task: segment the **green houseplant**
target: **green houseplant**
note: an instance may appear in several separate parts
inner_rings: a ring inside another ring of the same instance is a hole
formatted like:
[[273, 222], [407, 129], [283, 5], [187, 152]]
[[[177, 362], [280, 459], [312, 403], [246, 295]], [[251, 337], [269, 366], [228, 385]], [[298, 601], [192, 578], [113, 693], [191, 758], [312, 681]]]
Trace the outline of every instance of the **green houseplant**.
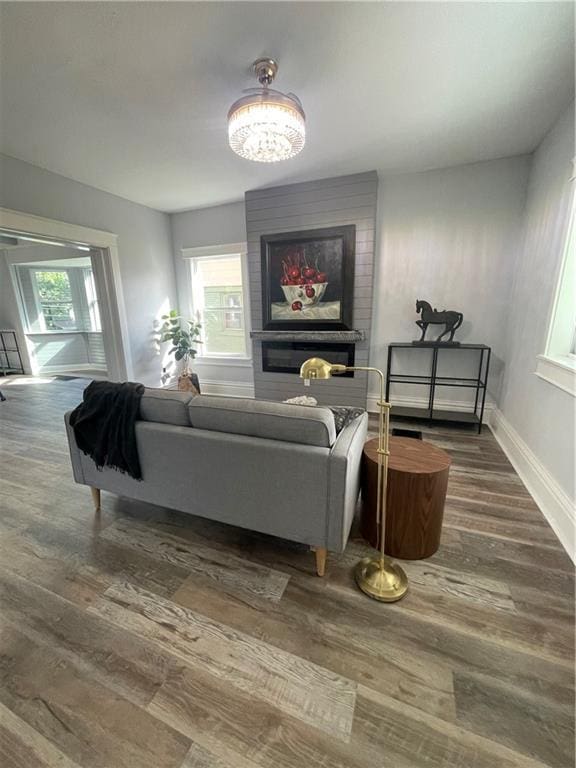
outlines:
[[[168, 354], [173, 354], [176, 362], [183, 364], [178, 379], [178, 390], [200, 390], [197, 376], [190, 370], [190, 363], [197, 355], [197, 345], [202, 343], [199, 338], [201, 331], [201, 324], [195, 321], [183, 319], [176, 310], [170, 310], [168, 314], [162, 315], [162, 324], [159, 330], [161, 344], [169, 341], [172, 345]], [[184, 322], [188, 325], [187, 329], [182, 327]]]

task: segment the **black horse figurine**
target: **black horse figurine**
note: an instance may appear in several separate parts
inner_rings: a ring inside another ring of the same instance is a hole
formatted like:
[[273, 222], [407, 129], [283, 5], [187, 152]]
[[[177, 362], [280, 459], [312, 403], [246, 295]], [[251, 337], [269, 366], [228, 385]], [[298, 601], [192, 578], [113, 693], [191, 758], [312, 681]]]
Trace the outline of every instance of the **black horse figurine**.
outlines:
[[416, 300], [416, 312], [421, 315], [421, 319], [416, 321], [416, 323], [422, 331], [422, 335], [418, 342], [423, 342], [429, 324], [445, 324], [445, 330], [437, 337], [436, 342], [440, 342], [445, 335], [449, 333], [450, 335], [448, 342], [452, 342], [454, 337], [455, 332], [461, 325], [463, 321], [463, 314], [456, 311], [438, 311], [435, 307], [434, 310], [428, 302], [421, 300]]

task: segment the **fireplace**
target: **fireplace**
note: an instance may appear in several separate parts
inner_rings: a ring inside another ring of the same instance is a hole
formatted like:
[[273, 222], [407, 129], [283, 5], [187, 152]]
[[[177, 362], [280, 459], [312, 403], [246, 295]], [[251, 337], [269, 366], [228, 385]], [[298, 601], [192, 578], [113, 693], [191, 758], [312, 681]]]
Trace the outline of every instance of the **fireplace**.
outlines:
[[[369, 366], [369, 335], [372, 319], [374, 259], [378, 179], [375, 171], [347, 176], [247, 191], [245, 197], [248, 274], [250, 286], [251, 337], [254, 363], [253, 370], [255, 398], [280, 402], [304, 391], [324, 404], [365, 407], [367, 399], [367, 375], [359, 372], [354, 375], [333, 377], [323, 385], [303, 390], [298, 375], [301, 364], [310, 357], [319, 356], [331, 362], [347, 365]], [[334, 227], [350, 237], [340, 247]], [[352, 243], [352, 225], [355, 229]], [[300, 279], [295, 278], [300, 269]]]
[[[303, 362], [311, 357], [322, 357], [335, 364], [341, 364], [347, 366], [353, 366], [355, 361], [355, 343], [332, 343], [289, 341], [263, 341], [262, 346], [262, 370], [266, 372], [287, 373], [298, 375]], [[341, 375], [346, 378], [354, 378], [354, 372], [350, 372]]]

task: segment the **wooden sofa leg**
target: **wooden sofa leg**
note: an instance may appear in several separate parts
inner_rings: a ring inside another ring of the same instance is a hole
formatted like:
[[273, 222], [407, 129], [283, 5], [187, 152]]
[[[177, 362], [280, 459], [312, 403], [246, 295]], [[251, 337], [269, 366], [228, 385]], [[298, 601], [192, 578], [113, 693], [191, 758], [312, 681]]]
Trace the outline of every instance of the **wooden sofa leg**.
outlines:
[[322, 577], [325, 575], [325, 571], [327, 556], [328, 553], [326, 548], [314, 548], [316, 564], [316, 569], [318, 577]]
[[94, 488], [96, 487], [91, 487], [91, 492], [95, 510], [96, 512], [100, 510], [101, 506], [101, 494], [100, 489]]

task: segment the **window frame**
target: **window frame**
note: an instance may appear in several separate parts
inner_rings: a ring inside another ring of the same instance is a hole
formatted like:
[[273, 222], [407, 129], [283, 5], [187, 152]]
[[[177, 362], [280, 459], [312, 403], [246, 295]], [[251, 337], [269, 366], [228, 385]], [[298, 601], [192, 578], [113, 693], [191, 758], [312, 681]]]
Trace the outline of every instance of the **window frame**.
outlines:
[[[45, 332], [54, 333], [76, 332], [80, 330], [78, 323], [77, 312], [78, 308], [75, 304], [74, 289], [72, 276], [68, 268], [42, 267], [31, 267], [30, 271], [32, 278], [32, 287], [36, 304], [36, 309], [41, 319], [41, 324]], [[47, 320], [47, 315], [45, 309], [46, 302], [42, 298], [40, 294], [40, 287], [38, 284], [38, 273], [58, 273], [65, 274], [68, 282], [68, 286], [70, 294], [70, 301], [65, 303], [70, 305], [74, 319], [74, 326], [68, 329], [58, 328], [49, 328]], [[28, 325], [30, 325], [28, 316], [27, 318]]]
[[186, 280], [185, 300], [188, 318], [197, 318], [197, 309], [195, 304], [193, 284], [194, 272], [194, 264], [196, 260], [211, 258], [229, 258], [237, 255], [240, 259], [242, 283], [241, 290], [243, 307], [239, 309], [230, 311], [242, 311], [243, 326], [245, 341], [245, 353], [236, 354], [229, 352], [224, 353], [208, 352], [203, 351], [203, 345], [200, 345], [195, 360], [201, 363], [234, 365], [245, 366], [251, 365], [252, 355], [252, 348], [250, 335], [251, 325], [250, 300], [248, 285], [247, 243], [231, 243], [219, 245], [187, 248], [182, 248], [182, 256], [185, 262]]
[[549, 320], [544, 353], [538, 355], [535, 373], [541, 379], [556, 386], [576, 398], [576, 356], [575, 352], [576, 336], [576, 303], [573, 299], [576, 289], [576, 195], [572, 188], [568, 220], [564, 240], [562, 260], [559, 268]]
[[[28, 335], [48, 334], [53, 335], [66, 335], [86, 333], [102, 333], [102, 324], [98, 299], [90, 303], [85, 284], [87, 267], [53, 266], [35, 265], [31, 262], [15, 262], [10, 265], [17, 289], [23, 317], [26, 322], [24, 333]], [[40, 295], [36, 274], [40, 272], [54, 272], [63, 273], [67, 275], [71, 299], [70, 303], [75, 316], [75, 326], [67, 329], [53, 329], [48, 327], [43, 307], [43, 301]], [[28, 305], [24, 297], [22, 283], [22, 268], [28, 271], [40, 328], [36, 331], [31, 323]], [[87, 309], [90, 320], [90, 327], [84, 327], [80, 321], [83, 309]], [[96, 324], [96, 312], [99, 322]], [[92, 281], [94, 282], [93, 270]]]

